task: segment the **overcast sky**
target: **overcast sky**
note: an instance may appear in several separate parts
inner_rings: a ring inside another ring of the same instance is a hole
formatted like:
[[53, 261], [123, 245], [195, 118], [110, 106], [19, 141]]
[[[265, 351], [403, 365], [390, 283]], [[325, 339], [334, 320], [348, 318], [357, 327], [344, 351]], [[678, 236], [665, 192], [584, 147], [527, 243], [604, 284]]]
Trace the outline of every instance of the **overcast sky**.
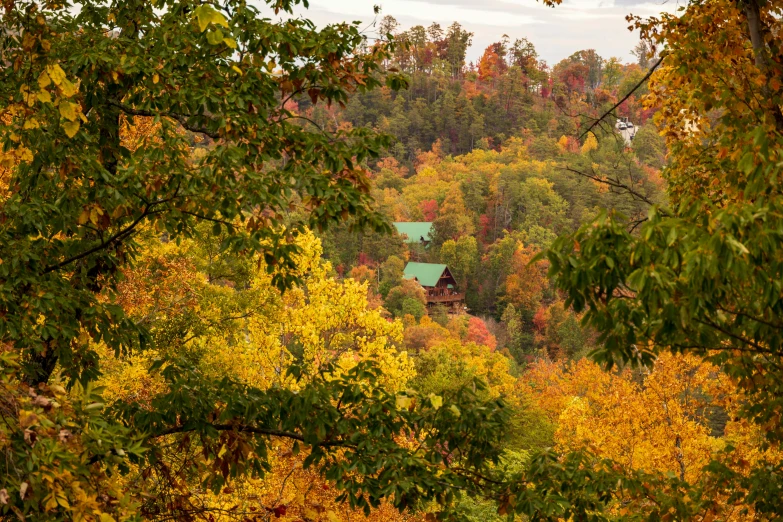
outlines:
[[638, 41], [638, 35], [628, 31], [625, 16], [630, 13], [643, 16], [655, 15], [663, 10], [674, 11], [678, 0], [567, 0], [555, 8], [549, 8], [535, 0], [310, 0], [310, 9], [298, 11], [319, 25], [332, 22], [357, 20], [369, 24], [374, 20], [373, 4], [382, 6], [382, 15], [392, 15], [406, 28], [416, 25], [427, 25], [436, 21], [445, 27], [455, 20], [475, 34], [468, 56], [468, 61], [475, 61], [489, 44], [499, 40], [504, 33], [512, 39], [526, 37], [533, 42], [541, 58], [553, 65], [578, 50], [593, 48], [604, 58], [615, 56], [625, 61], [633, 61], [630, 51]]

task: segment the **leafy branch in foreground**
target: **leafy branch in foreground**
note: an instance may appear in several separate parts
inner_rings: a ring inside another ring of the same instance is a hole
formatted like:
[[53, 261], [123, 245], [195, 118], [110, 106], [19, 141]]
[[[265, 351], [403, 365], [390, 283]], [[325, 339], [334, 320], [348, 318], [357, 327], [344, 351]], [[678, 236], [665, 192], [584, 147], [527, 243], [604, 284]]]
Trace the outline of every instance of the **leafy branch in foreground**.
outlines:
[[[5, 282], [0, 300], [3, 317], [0, 336], [23, 353], [25, 380], [31, 384], [46, 382], [57, 364], [73, 379], [92, 381], [99, 371], [94, 354], [74, 340], [83, 332], [118, 351], [138, 345], [145, 332], [127, 321], [118, 308], [95, 298], [100, 291], [113, 289], [121, 267], [134, 262], [139, 231], [153, 229], [173, 239], [192, 236], [198, 222], [211, 221], [215, 233], [226, 230], [224, 249], [263, 255], [269, 267], [291, 268], [291, 256], [296, 250], [290, 238], [307, 226], [322, 227], [351, 215], [358, 225], [384, 230], [388, 227], [372, 205], [363, 161], [377, 155], [390, 139], [361, 128], [327, 133], [297, 124], [284, 100], [305, 92], [314, 103], [344, 104], [350, 94], [381, 85], [380, 64], [394, 47], [380, 44], [365, 49], [365, 38], [353, 24], [339, 24], [318, 30], [306, 19], [292, 19], [277, 25], [262, 17], [260, 10], [243, 2], [144, 1], [98, 2], [87, 0], [74, 3], [13, 2], [6, 10], [1, 45], [7, 66], [0, 72], [0, 140], [4, 144], [0, 163], [8, 174], [4, 190], [0, 272]], [[293, 283], [284, 270], [276, 270], [274, 284], [284, 289]], [[291, 10], [296, 2], [275, 2], [275, 9]]]
[[[113, 410], [128, 425], [145, 432], [151, 459], [139, 467], [141, 475], [160, 470], [167, 460], [159, 458], [172, 446], [189, 456], [180, 466], [181, 475], [202, 477], [202, 484], [217, 494], [232, 478], [244, 473], [262, 477], [269, 470], [268, 455], [272, 440], [286, 439], [293, 442], [293, 452], [306, 451], [303, 468], [315, 467], [341, 491], [341, 497], [366, 512], [386, 498], [400, 510], [422, 508], [430, 498], [447, 504], [453, 499], [455, 490], [481, 491], [499, 460], [508, 415], [502, 401], [479, 402], [475, 393], [484, 390], [481, 382], [475, 382], [475, 390], [464, 388], [449, 396], [421, 395], [414, 392], [389, 393], [376, 384], [383, 374], [372, 364], [362, 363], [343, 373], [333, 374], [335, 367], [325, 368], [326, 379], [312, 379], [296, 391], [282, 387], [260, 390], [226, 379], [216, 382], [174, 361], [161, 370], [169, 384], [167, 393], [152, 398], [149, 404], [116, 404]], [[162, 491], [177, 490], [178, 478], [171, 476], [171, 483], [159, 485]], [[156, 510], [156, 497], [152, 491], [144, 510]], [[181, 490], [182, 509], [187, 510], [188, 487]], [[196, 452], [181, 449], [199, 442], [202, 448]], [[288, 371], [300, 376], [297, 366]]]

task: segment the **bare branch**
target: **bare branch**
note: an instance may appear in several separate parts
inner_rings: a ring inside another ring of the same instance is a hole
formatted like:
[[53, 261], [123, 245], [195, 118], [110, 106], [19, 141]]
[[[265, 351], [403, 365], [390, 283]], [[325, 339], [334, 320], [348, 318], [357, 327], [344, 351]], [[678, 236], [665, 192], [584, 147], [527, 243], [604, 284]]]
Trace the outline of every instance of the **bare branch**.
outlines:
[[619, 101], [597, 119], [579, 136], [579, 140], [583, 138], [608, 116], [612, 115], [615, 110], [623, 103], [637, 90], [647, 81], [652, 74], [661, 64], [664, 58], [662, 55], [642, 79]]
[[[598, 175], [583, 172], [568, 166], [562, 169], [571, 172], [603, 184], [625, 191], [635, 198], [648, 204], [653, 207], [656, 204], [646, 196], [640, 193], [634, 189], [616, 179], [604, 178], [597, 176]], [[661, 214], [668, 216], [668, 213], [663, 210], [659, 210]]]

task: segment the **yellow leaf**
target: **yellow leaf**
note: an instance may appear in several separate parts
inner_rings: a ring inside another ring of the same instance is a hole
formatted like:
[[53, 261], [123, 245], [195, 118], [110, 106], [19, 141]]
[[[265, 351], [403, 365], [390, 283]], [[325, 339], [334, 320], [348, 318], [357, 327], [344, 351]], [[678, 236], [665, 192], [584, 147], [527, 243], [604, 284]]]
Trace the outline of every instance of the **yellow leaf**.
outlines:
[[412, 398], [402, 395], [398, 395], [396, 398], [396, 407], [399, 409], [409, 409], [414, 400]]
[[39, 127], [39, 124], [36, 119], [31, 117], [31, 118], [27, 119], [24, 124], [23, 127], [25, 130], [37, 128]]
[[47, 511], [54, 509], [57, 507], [57, 501], [53, 494], [51, 494], [47, 496], [46, 504], [45, 502], [44, 509]]
[[80, 214], [78, 218], [78, 222], [81, 226], [82, 225], [86, 224], [90, 217], [90, 212], [89, 208], [85, 208]]
[[77, 111], [76, 110], [78, 106], [74, 103], [62, 101], [59, 106], [59, 111], [62, 116], [66, 119], [70, 121], [74, 121], [78, 119]]
[[17, 156], [19, 157], [20, 161], [27, 162], [31, 162], [34, 158], [34, 157], [31, 151], [25, 147], [22, 147], [17, 150]]
[[70, 508], [70, 506], [67, 499], [62, 493], [58, 493], [56, 496], [56, 500], [59, 505], [65, 508]]
[[47, 66], [47, 71], [48, 75], [53, 82], [57, 85], [61, 84], [63, 80], [66, 80], [66, 74], [58, 64], [54, 64], [53, 66]]
[[20, 89], [21, 94], [23, 95], [23, 99], [29, 107], [33, 106], [35, 102], [35, 98], [34, 98], [32, 93], [27, 85], [23, 85]]
[[318, 513], [314, 510], [310, 508], [305, 508], [304, 511], [305, 516], [309, 519], [313, 520], [317, 520], [318, 518]]
[[330, 509], [327, 513], [327, 517], [329, 521], [330, 522], [341, 522], [339, 517], [331, 510]]
[[49, 76], [46, 72], [47, 71], [44, 71], [39, 75], [38, 80], [38, 84], [41, 89], [43, 89], [49, 85], [51, 84], [51, 80]]
[[232, 69], [238, 73], [238, 74], [243, 75], [243, 74], [242, 70], [238, 67], [234, 65], [233, 67], [232, 65]]
[[62, 125], [64, 131], [69, 138], [73, 138], [78, 131], [80, 127], [80, 121], [75, 121], [73, 122], [67, 122]]
[[110, 515], [106, 513], [101, 513], [100, 516], [100, 522], [116, 522], [114, 518]]
[[38, 100], [43, 103], [51, 103], [52, 101], [50, 93], [47, 91], [43, 90], [39, 92], [38, 91], [37, 96]]
[[211, 6], [206, 4], [203, 4], [196, 8], [194, 12], [199, 24], [200, 31], [204, 32], [210, 23], [228, 28], [229, 26], [225, 17]]
[[237, 44], [235, 39], [226, 37], [228, 38], [223, 38], [223, 42], [229, 47], [233, 49], [237, 49]]
[[436, 395], [432, 392], [429, 396], [431, 403], [433, 408], [438, 409], [442, 406], [443, 402], [443, 400], [441, 396]]
[[159, 81], [159, 76], [156, 72], [152, 77], [153, 84], [157, 84]]
[[73, 83], [66, 79], [64, 79], [59, 86], [60, 92], [66, 97], [71, 97], [76, 94], [77, 90], [76, 86]]
[[218, 454], [218, 457], [221, 458], [228, 450], [225, 444], [223, 444]]

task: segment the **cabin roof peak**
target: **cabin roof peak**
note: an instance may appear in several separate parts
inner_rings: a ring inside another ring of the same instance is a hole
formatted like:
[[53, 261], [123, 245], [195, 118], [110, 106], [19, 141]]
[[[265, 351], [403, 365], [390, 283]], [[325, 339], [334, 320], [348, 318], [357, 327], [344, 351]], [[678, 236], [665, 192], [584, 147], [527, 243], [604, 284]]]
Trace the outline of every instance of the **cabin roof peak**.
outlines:
[[442, 264], [410, 262], [406, 264], [404, 271], [404, 279], [411, 279], [415, 278], [423, 287], [436, 287], [444, 272], [450, 279], [454, 279], [446, 264]]

